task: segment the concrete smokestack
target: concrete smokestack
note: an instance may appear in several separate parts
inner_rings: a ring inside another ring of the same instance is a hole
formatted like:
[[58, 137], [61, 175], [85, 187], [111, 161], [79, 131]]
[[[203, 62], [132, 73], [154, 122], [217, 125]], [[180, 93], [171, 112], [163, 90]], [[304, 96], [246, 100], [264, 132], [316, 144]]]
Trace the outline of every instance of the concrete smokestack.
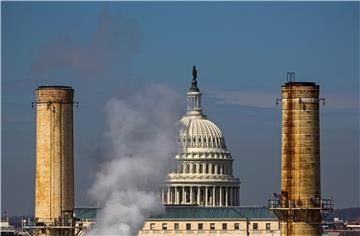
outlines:
[[325, 217], [332, 212], [332, 201], [328, 199], [321, 199], [320, 170], [320, 136], [319, 103], [321, 100], [319, 97], [319, 86], [312, 82], [293, 82], [286, 82], [282, 87], [282, 150], [281, 173], [281, 192], [275, 199], [270, 201], [270, 208], [278, 216], [281, 221], [281, 235], [292, 236], [321, 236], [322, 232], [321, 221]]
[[[320, 147], [319, 124], [319, 86], [314, 83], [306, 82], [289, 82], [282, 86], [282, 102], [283, 106], [282, 113], [282, 154], [281, 177], [281, 188], [283, 197], [292, 202], [294, 206], [293, 207], [306, 209], [308, 205], [321, 199], [320, 172]], [[307, 211], [300, 210], [296, 212], [296, 218], [291, 220], [291, 225], [286, 224], [289, 222], [283, 222], [281, 230], [282, 235], [321, 235], [321, 216], [319, 210]]]
[[36, 175], [35, 208], [35, 218], [37, 218], [37, 222], [42, 222], [45, 224], [50, 224], [61, 218], [62, 219], [71, 218], [74, 205], [74, 184], [73, 129], [73, 99], [74, 91], [71, 87], [63, 86], [41, 86], [36, 89], [36, 109], [37, 113], [36, 126]]

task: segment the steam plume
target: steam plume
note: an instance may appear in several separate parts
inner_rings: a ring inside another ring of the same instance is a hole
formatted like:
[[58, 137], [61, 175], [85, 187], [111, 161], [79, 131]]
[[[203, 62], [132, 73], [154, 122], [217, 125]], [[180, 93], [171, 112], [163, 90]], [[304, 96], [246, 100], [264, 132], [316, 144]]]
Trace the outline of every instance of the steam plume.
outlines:
[[96, 181], [89, 191], [90, 196], [95, 200], [99, 200], [102, 208], [98, 214], [96, 227], [88, 235], [136, 235], [138, 230], [142, 228], [145, 219], [152, 214], [162, 213], [163, 208], [158, 198], [159, 186], [164, 179], [171, 165], [171, 160], [176, 150], [176, 135], [175, 124], [178, 117], [179, 97], [175, 91], [163, 85], [151, 85], [142, 90], [137, 92], [127, 99], [112, 98], [107, 104], [105, 109], [107, 114], [107, 130], [105, 134], [105, 141], [103, 147], [103, 153], [105, 160], [96, 176]]
[[77, 41], [70, 35], [63, 35], [52, 40], [40, 47], [38, 53], [31, 66], [30, 71], [33, 75], [38, 76], [52, 77], [58, 73], [62, 74], [66, 73], [75, 74], [74, 78], [102, 78], [108, 71], [120, 66], [125, 65], [141, 50], [141, 44], [142, 32], [140, 27], [136, 21], [120, 16], [116, 18], [103, 11], [99, 18], [96, 28], [87, 41]]

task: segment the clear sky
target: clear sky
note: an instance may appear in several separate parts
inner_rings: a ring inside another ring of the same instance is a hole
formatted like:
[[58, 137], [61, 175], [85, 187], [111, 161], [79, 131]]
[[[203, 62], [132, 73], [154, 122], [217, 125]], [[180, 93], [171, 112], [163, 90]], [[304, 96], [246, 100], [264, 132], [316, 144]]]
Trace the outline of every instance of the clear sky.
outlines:
[[326, 105], [321, 108], [321, 158], [322, 196], [334, 198], [336, 208], [360, 206], [359, 177], [359, 2], [253, 2], [108, 2], [104, 3], [90, 2], [1, 2], [2, 95], [1, 208], [10, 215], [33, 214], [34, 202], [35, 155], [35, 110], [30, 106], [35, 97], [34, 89], [39, 85], [72, 85], [75, 90], [75, 99], [80, 102], [80, 107], [75, 110], [75, 170], [76, 206], [92, 206], [97, 204], [89, 201], [86, 192], [93, 181], [101, 158], [98, 153], [104, 126], [104, 104], [114, 96], [125, 96], [134, 90], [152, 83], [165, 83], [184, 94], [190, 85], [192, 65], [197, 65], [199, 86], [203, 93], [204, 113], [222, 129], [229, 149], [234, 159], [234, 174], [241, 179], [241, 205], [267, 205], [267, 199], [280, 189], [281, 107], [275, 107], [275, 99], [280, 97], [280, 85], [286, 81], [286, 71], [296, 71], [296, 81], [313, 81], [321, 85], [321, 97], [326, 97]]

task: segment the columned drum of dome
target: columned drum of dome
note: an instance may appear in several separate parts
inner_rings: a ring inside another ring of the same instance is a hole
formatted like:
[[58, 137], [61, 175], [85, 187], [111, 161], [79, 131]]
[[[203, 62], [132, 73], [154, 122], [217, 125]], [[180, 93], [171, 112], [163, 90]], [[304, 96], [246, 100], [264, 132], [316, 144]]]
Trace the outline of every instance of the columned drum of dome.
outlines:
[[239, 179], [234, 177], [232, 171], [232, 164], [233, 160], [225, 144], [225, 140], [221, 130], [202, 113], [201, 100], [201, 93], [197, 85], [195, 68], [195, 74], [191, 86], [187, 94], [187, 112], [178, 123], [180, 124], [179, 141], [181, 146], [180, 151], [176, 156], [177, 166], [175, 170], [169, 174], [161, 193], [162, 203], [166, 205], [188, 205], [211, 206], [239, 206], [240, 202], [239, 199], [240, 183]]

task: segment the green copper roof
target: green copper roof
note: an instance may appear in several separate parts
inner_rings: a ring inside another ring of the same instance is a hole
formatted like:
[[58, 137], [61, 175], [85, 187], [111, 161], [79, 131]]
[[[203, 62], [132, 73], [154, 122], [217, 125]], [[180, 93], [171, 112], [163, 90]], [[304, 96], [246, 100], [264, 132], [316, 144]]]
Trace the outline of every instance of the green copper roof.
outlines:
[[96, 219], [96, 215], [98, 208], [74, 208], [75, 218], [82, 219], [94, 220]]
[[240, 207], [236, 209], [240, 212], [241, 216], [242, 215], [246, 217], [246, 218], [257, 219], [263, 219], [261, 218], [268, 219], [273, 219], [271, 218], [277, 219], [276, 215], [266, 207]]
[[275, 215], [267, 208], [263, 207], [201, 207], [180, 206], [172, 207], [165, 207], [165, 213], [160, 215], [149, 217], [152, 219], [247, 219], [245, 218], [254, 219], [277, 219]]
[[[166, 206], [164, 214], [157, 215], [149, 217], [149, 218], [154, 220], [159, 219], [211, 219], [267, 219], [267, 220], [271, 219], [276, 220], [277, 218], [268, 208], [262, 207], [209, 207], [187, 206]], [[75, 217], [79, 219], [90, 219], [95, 220], [98, 208], [75, 208]]]

